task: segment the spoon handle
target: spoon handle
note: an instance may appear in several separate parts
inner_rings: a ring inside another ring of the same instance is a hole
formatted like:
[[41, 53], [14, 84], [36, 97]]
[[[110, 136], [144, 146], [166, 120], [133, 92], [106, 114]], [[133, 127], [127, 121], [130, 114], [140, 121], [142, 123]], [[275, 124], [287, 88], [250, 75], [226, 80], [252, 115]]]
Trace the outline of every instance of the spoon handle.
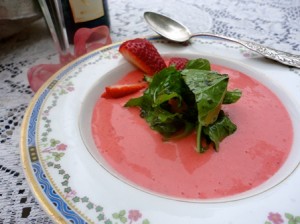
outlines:
[[289, 66], [300, 68], [300, 55], [297, 55], [293, 54], [267, 47], [263, 46], [259, 44], [248, 41], [240, 40], [233, 38], [217, 34], [207, 33], [197, 33], [199, 34], [194, 34], [191, 36], [208, 36], [215, 37], [231, 41], [242, 45], [249, 49], [258, 53], [268, 58]]

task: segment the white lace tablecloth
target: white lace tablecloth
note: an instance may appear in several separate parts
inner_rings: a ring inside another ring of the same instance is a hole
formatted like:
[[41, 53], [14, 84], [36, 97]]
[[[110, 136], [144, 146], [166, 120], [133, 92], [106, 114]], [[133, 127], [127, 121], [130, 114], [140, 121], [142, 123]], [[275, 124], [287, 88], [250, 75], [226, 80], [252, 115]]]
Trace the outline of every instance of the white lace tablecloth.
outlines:
[[[300, 0], [294, 0], [203, 0], [199, 1], [193, 0], [153, 0], [149, 1], [143, 0], [136, 1], [130, 0], [110, 0], [109, 5], [111, 24], [111, 35], [114, 42], [135, 37], [154, 34], [143, 20], [143, 12], [148, 11], [160, 12], [179, 20], [190, 28], [192, 32], [209, 31], [247, 40], [251, 40], [268, 46], [293, 53], [300, 54]], [[26, 108], [34, 94], [28, 86], [27, 71], [33, 65], [44, 63], [56, 63], [58, 58], [49, 33], [43, 20], [39, 20], [18, 34], [0, 42], [0, 166], [0, 223], [51, 223], [52, 221], [43, 210], [28, 187], [21, 165], [19, 144], [21, 123]], [[288, 220], [284, 218], [277, 223], [288, 223]]]

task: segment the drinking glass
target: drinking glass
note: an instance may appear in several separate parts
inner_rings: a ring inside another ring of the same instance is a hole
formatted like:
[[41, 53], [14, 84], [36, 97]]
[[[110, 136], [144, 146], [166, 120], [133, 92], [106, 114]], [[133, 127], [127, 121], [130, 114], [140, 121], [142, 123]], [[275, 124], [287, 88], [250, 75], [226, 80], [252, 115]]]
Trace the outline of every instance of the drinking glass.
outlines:
[[62, 62], [66, 61], [64, 60], [69, 60], [70, 56], [71, 56], [70, 51], [70, 46], [68, 41], [65, 23], [62, 9], [62, 5], [61, 0], [38, 0], [40, 5], [50, 32], [56, 48], [60, 56], [61, 63]]

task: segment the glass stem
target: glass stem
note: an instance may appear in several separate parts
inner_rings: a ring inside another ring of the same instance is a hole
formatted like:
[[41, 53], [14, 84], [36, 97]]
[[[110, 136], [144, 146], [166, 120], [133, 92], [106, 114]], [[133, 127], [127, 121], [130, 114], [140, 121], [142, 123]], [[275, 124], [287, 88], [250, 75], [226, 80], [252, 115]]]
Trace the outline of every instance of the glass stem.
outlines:
[[70, 54], [69, 44], [63, 15], [62, 8], [61, 0], [39, 0], [39, 3], [43, 12], [45, 19], [53, 39], [56, 48], [60, 55], [61, 56], [65, 56]]

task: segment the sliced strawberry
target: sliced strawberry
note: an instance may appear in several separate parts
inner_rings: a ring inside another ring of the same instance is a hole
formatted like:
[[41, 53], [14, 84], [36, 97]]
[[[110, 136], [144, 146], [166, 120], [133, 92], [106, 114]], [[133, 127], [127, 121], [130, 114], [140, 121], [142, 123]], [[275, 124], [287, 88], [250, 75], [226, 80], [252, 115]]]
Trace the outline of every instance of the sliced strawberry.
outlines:
[[163, 59], [155, 47], [152, 43], [145, 39], [137, 38], [138, 39], [129, 40], [121, 44], [119, 51], [125, 58], [136, 66], [147, 74], [152, 75], [166, 67], [166, 65]]
[[173, 65], [178, 70], [183, 70], [185, 67], [188, 61], [188, 59], [179, 57], [172, 57], [174, 58], [170, 58], [169, 62], [169, 66]]
[[135, 83], [133, 84], [115, 85], [109, 86], [105, 88], [105, 92], [103, 93], [101, 97], [106, 98], [119, 98], [136, 92], [146, 87], [147, 85], [147, 83]]

